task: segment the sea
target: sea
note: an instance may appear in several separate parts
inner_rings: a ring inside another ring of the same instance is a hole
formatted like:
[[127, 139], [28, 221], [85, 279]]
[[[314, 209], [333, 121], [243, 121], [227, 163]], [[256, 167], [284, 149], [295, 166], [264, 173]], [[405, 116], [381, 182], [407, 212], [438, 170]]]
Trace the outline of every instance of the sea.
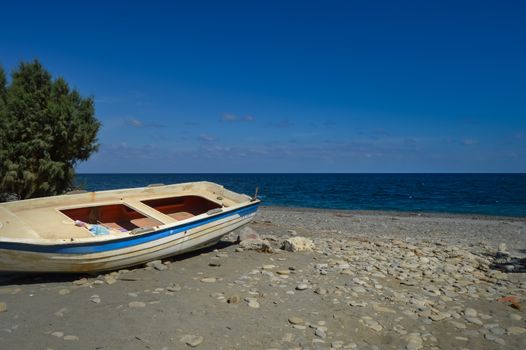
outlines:
[[526, 174], [332, 174], [142, 174], [77, 174], [76, 182], [81, 188], [91, 191], [139, 187], [157, 183], [169, 184], [198, 181], [209, 181], [221, 184], [231, 190], [251, 195], [259, 188], [258, 195], [263, 201], [263, 205], [274, 206], [333, 209], [394, 211], [409, 212], [475, 214], [498, 216], [526, 217]]

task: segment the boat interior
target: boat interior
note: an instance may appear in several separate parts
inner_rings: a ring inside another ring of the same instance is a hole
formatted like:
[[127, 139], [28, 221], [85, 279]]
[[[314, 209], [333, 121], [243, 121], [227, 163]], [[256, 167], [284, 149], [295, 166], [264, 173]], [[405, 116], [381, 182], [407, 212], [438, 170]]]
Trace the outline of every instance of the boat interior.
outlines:
[[203, 215], [209, 215], [247, 204], [252, 198], [228, 190], [221, 186], [210, 182], [197, 182], [175, 185], [146, 187], [133, 189], [92, 192], [26, 200], [0, 204], [0, 239], [45, 239], [71, 241], [98, 236], [92, 228], [103, 229], [101, 239], [140, 233], [157, 229], [166, 225], [171, 225]]

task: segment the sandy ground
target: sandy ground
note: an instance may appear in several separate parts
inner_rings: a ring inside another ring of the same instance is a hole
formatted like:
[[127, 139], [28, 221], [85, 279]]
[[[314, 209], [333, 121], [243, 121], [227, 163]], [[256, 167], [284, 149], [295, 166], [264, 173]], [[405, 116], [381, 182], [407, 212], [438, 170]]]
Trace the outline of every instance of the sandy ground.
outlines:
[[[270, 208], [262, 208], [251, 227], [274, 249], [272, 253], [243, 249], [234, 243], [236, 232], [227, 237], [218, 246], [147, 267], [139, 267], [98, 276], [47, 275], [31, 276], [0, 274], [0, 349], [11, 349], [220, 349], [522, 349], [526, 343], [526, 271], [523, 258], [526, 252], [526, 219]], [[316, 247], [312, 251], [291, 252], [278, 249], [283, 241], [295, 237], [308, 237]], [[495, 255], [500, 243], [505, 243], [510, 254]]]

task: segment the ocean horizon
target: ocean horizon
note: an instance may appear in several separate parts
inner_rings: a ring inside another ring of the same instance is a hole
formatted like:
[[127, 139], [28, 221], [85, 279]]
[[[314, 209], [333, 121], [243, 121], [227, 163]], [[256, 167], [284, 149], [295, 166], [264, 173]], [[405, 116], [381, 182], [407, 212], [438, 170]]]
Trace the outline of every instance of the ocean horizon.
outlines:
[[526, 217], [526, 174], [522, 173], [79, 173], [75, 179], [78, 186], [89, 191], [109, 190], [113, 189], [141, 187], [156, 183], [168, 184], [198, 181], [209, 181], [218, 183], [233, 191], [253, 195], [257, 186], [259, 190], [258, 195], [263, 201], [263, 205], [274, 206], [328, 209], [394, 211], [407, 212], [469, 214], [521, 217]]

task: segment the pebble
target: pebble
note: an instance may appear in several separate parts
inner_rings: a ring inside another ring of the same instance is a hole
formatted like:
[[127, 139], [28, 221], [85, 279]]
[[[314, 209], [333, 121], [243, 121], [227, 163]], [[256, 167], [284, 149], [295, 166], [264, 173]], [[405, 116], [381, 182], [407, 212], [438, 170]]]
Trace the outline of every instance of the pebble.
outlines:
[[7, 310], [7, 304], [4, 302], [0, 302], [0, 313], [6, 312]]
[[464, 312], [465, 316], [468, 317], [474, 318], [477, 317], [478, 314], [476, 310], [472, 308], [466, 308]]
[[58, 338], [62, 338], [64, 336], [64, 332], [58, 331], [54, 331], [56, 332], [52, 332], [51, 335]]
[[71, 341], [78, 341], [79, 339], [79, 337], [75, 335], [67, 335], [63, 337], [64, 340]]
[[93, 295], [90, 297], [90, 301], [92, 301], [94, 303], [99, 304], [101, 302], [101, 298], [97, 295], [95, 295], [97, 294]]
[[72, 283], [79, 286], [83, 285], [88, 283], [88, 279], [86, 278], [81, 278], [79, 279], [72, 282]]
[[114, 277], [110, 275], [106, 275], [104, 278], [106, 283], [109, 285], [111, 285], [117, 282], [117, 281]]
[[281, 275], [289, 275], [290, 273], [290, 271], [288, 270], [278, 270], [277, 269], [276, 274]]
[[128, 306], [131, 308], [144, 308], [146, 305], [146, 303], [138, 301], [131, 301], [133, 302], [129, 302]]
[[515, 327], [510, 327], [506, 329], [506, 332], [511, 335], [524, 334], [526, 333], [526, 328], [522, 327], [518, 327], [514, 326]]
[[154, 261], [147, 262], [145, 266], [153, 268], [159, 271], [163, 271], [167, 269], [167, 266], [163, 264], [161, 260], [152, 260]]
[[212, 258], [209, 262], [209, 264], [208, 265], [212, 267], [219, 267], [221, 266], [221, 262], [220, 259], [216, 258]]
[[187, 334], [180, 338], [180, 341], [191, 347], [196, 347], [201, 344], [204, 340], [203, 336]]
[[296, 287], [296, 290], [304, 290], [308, 288], [308, 285], [303, 283], [302, 284], [298, 284]]
[[418, 350], [423, 348], [423, 342], [422, 338], [419, 333], [412, 333], [408, 335], [407, 335], [405, 339], [407, 341], [406, 348], [406, 349], [411, 350]]
[[319, 328], [317, 328], [315, 332], [315, 335], [320, 338], [323, 339], [327, 338], [326, 337], [326, 332]]
[[169, 292], [176, 292], [181, 291], [182, 288], [181, 287], [179, 284], [172, 284], [165, 288]]
[[230, 304], [236, 304], [240, 303], [241, 299], [238, 295], [234, 295], [230, 297], [229, 297], [227, 301]]
[[202, 278], [200, 281], [204, 283], [214, 283], [218, 280], [214, 277], [204, 277], [206, 278]]
[[306, 322], [304, 320], [300, 318], [295, 316], [292, 316], [288, 318], [289, 323], [290, 323], [294, 325], [302, 325]]
[[522, 316], [518, 314], [514, 313], [512, 313], [511, 315], [510, 313], [510, 318], [513, 320], [518, 321], [522, 320]]
[[256, 298], [246, 298], [247, 303], [248, 301], [248, 306], [252, 308], [260, 308], [260, 305]]

